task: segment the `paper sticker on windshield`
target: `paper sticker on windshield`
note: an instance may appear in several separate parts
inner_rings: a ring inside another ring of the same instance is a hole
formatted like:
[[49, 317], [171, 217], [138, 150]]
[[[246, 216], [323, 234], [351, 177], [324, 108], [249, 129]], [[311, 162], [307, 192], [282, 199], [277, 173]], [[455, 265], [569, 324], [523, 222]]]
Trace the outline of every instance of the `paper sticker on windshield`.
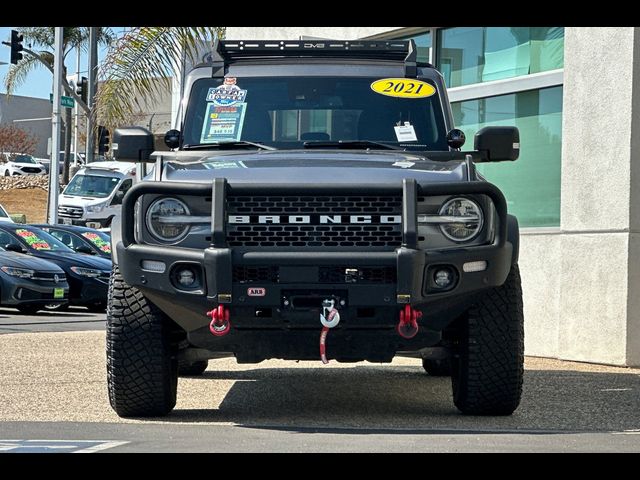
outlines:
[[212, 103], [217, 106], [229, 106], [244, 102], [247, 92], [247, 90], [240, 89], [236, 84], [237, 81], [235, 77], [225, 77], [223, 84], [218, 87], [212, 88], [209, 89], [207, 94], [206, 101]]
[[246, 103], [240, 103], [230, 106], [217, 106], [213, 103], [208, 103], [204, 122], [200, 140], [201, 144], [214, 143], [224, 141], [239, 141], [242, 131], [246, 108]]
[[432, 96], [436, 91], [435, 87], [426, 82], [418, 80], [405, 78], [386, 78], [375, 81], [371, 85], [371, 89], [378, 94], [394, 97], [407, 98], [422, 98]]
[[110, 243], [102, 239], [98, 234], [91, 232], [86, 232], [81, 235], [92, 243], [104, 253], [111, 254], [111, 247]]
[[416, 141], [418, 140], [415, 131], [414, 126], [409, 123], [410, 122], [405, 122], [405, 124], [401, 126], [395, 126], [394, 128], [396, 136], [398, 142], [405, 142]]
[[51, 246], [44, 240], [38, 237], [34, 232], [24, 229], [17, 229], [16, 232], [17, 235], [24, 239], [25, 242], [31, 247], [36, 250], [51, 250]]

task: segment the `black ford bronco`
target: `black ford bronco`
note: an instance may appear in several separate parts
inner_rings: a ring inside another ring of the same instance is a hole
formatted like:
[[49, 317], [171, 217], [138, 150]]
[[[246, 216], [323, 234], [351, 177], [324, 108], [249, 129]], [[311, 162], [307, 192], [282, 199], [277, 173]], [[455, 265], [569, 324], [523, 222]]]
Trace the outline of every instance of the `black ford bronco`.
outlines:
[[464, 133], [454, 127], [443, 77], [429, 64], [417, 62], [414, 41], [221, 41], [186, 78], [182, 129], [169, 131], [164, 140], [172, 151], [154, 152], [151, 134], [136, 126], [114, 132], [114, 156], [119, 160], [140, 162], [151, 171], [123, 198], [122, 211], [112, 228], [113, 262], [107, 313], [108, 388], [111, 405], [120, 417], [167, 415], [175, 406], [178, 374], [202, 374], [210, 359], [233, 356], [241, 363], [256, 363], [266, 359], [391, 362], [396, 355], [420, 358], [429, 375], [451, 375], [455, 406], [464, 414], [511, 415], [521, 398], [523, 370], [523, 314], [518, 259], [519, 236], [517, 219], [509, 214], [501, 191], [476, 173], [475, 163], [517, 160], [520, 135], [515, 127], [485, 127], [475, 134], [473, 150], [463, 151]]

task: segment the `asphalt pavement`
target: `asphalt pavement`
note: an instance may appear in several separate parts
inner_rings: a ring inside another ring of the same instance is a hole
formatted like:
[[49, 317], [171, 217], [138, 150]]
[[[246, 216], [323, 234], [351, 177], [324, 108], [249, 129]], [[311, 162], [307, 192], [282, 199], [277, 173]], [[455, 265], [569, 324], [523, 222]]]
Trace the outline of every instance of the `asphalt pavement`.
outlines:
[[238, 365], [233, 358], [212, 361], [202, 377], [180, 378], [177, 407], [169, 417], [148, 419], [120, 419], [109, 407], [106, 386], [104, 317], [77, 308], [68, 313], [48, 313], [34, 317], [19, 315], [7, 308], [0, 311], [0, 363], [0, 451], [200, 452], [215, 451], [222, 444], [225, 452], [316, 452], [451, 452], [464, 451], [485, 452], [576, 451], [639, 452], [640, 444], [640, 370], [527, 357], [523, 399], [519, 409], [510, 417], [476, 417], [460, 415], [452, 404], [450, 379], [428, 377], [417, 359], [396, 359], [391, 365], [364, 362], [349, 364], [269, 360], [256, 365]]

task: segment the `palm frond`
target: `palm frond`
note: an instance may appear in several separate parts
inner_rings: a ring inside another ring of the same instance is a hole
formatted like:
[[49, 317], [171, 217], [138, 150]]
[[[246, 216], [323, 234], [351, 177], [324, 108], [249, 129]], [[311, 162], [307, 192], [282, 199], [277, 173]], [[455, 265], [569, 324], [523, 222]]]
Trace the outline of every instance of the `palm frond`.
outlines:
[[171, 77], [179, 70], [183, 56], [193, 62], [204, 44], [212, 42], [213, 36], [224, 37], [225, 27], [139, 27], [130, 31], [112, 45], [99, 71], [100, 87], [96, 97], [96, 110], [100, 123], [112, 128], [117, 126], [137, 109], [141, 109], [146, 102], [153, 98], [169, 92], [171, 87]]
[[8, 96], [12, 95], [15, 90], [24, 83], [29, 73], [39, 67], [43, 66], [42, 62], [50, 62], [53, 66], [53, 55], [49, 52], [39, 52], [40, 59], [37, 58], [30, 55], [25, 55], [23, 59], [16, 65], [11, 65], [5, 77], [4, 82], [7, 94]]

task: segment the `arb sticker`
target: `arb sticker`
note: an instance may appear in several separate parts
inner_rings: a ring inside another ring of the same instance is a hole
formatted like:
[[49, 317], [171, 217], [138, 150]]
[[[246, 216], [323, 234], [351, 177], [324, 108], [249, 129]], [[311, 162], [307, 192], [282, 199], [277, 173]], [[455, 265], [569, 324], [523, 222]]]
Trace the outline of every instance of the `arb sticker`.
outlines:
[[386, 78], [375, 81], [371, 85], [371, 89], [376, 93], [392, 97], [409, 98], [422, 98], [432, 96], [436, 91], [435, 87], [426, 82], [418, 80], [405, 78]]
[[247, 290], [247, 294], [248, 296], [257, 297], [264, 297], [266, 294], [266, 289], [264, 288], [257, 288], [253, 287], [255, 288], [248, 288]]

